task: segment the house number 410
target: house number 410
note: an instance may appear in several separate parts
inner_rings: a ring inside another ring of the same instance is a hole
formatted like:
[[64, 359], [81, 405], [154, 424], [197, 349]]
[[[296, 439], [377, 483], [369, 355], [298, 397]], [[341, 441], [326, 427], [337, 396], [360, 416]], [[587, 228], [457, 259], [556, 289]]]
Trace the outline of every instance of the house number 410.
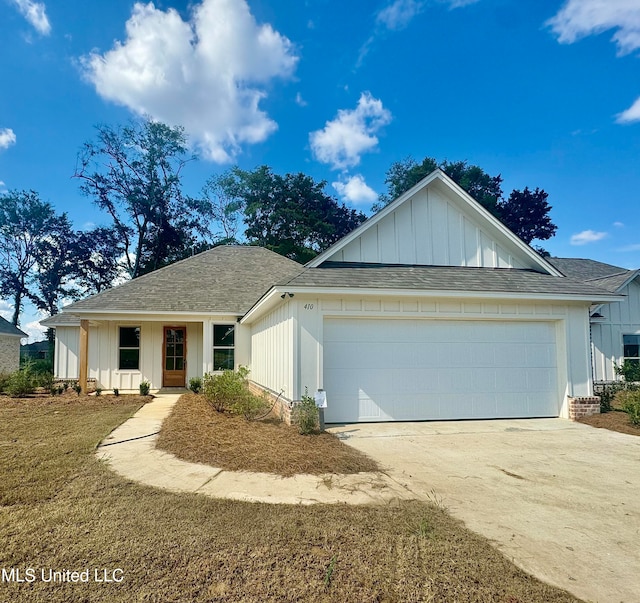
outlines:
[[305, 310], [310, 310], [314, 309], [314, 304], [312, 303], [307, 303], [303, 306]]

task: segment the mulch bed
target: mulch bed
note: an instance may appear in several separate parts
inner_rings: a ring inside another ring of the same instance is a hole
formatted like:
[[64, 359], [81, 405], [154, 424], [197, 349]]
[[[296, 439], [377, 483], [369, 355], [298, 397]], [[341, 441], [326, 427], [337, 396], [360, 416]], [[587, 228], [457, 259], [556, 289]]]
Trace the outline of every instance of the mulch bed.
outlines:
[[640, 427], [631, 424], [629, 415], [625, 412], [620, 410], [613, 410], [609, 412], [593, 415], [579, 419], [579, 422], [598, 428], [604, 428], [622, 433], [640, 436]]
[[277, 419], [253, 421], [228, 413], [219, 413], [210, 406], [202, 395], [186, 394], [180, 398], [172, 413], [164, 422], [156, 446], [171, 453], [186, 461], [208, 464], [225, 470], [263, 472], [286, 476], [298, 474], [323, 474], [327, 473], [348, 474], [363, 472], [380, 471], [378, 465], [370, 458], [340, 441], [336, 436], [328, 433], [301, 436], [295, 427], [289, 426]]

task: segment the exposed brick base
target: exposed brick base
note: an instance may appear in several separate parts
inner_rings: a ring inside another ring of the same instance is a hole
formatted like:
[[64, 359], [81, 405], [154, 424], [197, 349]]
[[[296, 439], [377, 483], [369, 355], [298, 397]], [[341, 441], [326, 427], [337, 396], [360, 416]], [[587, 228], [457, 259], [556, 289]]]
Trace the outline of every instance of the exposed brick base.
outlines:
[[600, 398], [596, 395], [591, 397], [575, 397], [577, 398], [570, 397], [568, 398], [569, 406], [569, 418], [574, 421], [582, 417], [600, 413]]
[[251, 392], [259, 396], [265, 395], [271, 404], [274, 404], [273, 410], [273, 414], [278, 417], [284, 422], [289, 425], [291, 425], [291, 417], [293, 404], [287, 399], [273, 391], [265, 388], [249, 380], [249, 388]]

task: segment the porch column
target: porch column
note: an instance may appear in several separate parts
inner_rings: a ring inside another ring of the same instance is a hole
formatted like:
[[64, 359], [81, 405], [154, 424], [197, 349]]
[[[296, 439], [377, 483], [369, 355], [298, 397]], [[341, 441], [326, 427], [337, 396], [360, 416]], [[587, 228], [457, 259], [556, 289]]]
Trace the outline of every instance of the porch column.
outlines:
[[79, 360], [79, 383], [82, 395], [86, 395], [87, 391], [88, 367], [88, 345], [89, 321], [83, 318], [80, 322]]
[[203, 362], [202, 375], [213, 371], [213, 324], [212, 320], [208, 319], [203, 321], [203, 334], [202, 341], [203, 351], [202, 356]]

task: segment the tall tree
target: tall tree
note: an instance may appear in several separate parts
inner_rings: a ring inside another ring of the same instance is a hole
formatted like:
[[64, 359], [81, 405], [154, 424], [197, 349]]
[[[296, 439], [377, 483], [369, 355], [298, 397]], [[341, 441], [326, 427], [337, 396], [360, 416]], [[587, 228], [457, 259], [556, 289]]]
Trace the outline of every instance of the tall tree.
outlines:
[[68, 223], [66, 215], [58, 216], [50, 204], [41, 200], [35, 191], [10, 191], [0, 197], [0, 295], [11, 298], [14, 306], [12, 322], [17, 327], [25, 298], [29, 296], [36, 265], [43, 249], [43, 245], [51, 234], [63, 228], [62, 222]]
[[96, 141], [86, 143], [82, 149], [74, 176], [82, 180], [81, 190], [93, 199], [99, 208], [107, 212], [111, 218], [129, 275], [133, 278], [165, 264], [177, 253], [182, 253], [192, 245], [194, 234], [206, 230], [206, 226], [200, 218], [198, 202], [184, 197], [181, 187], [181, 175], [185, 165], [196, 157], [188, 155], [184, 129], [145, 119], [123, 127], [98, 126]]
[[269, 166], [261, 166], [250, 172], [234, 168], [222, 179], [224, 192], [229, 199], [241, 200], [244, 209], [245, 235], [248, 241], [268, 248], [282, 255], [303, 263], [309, 260], [362, 223], [367, 218], [363, 213], [349, 208], [324, 193], [326, 182], [318, 182], [303, 173], [279, 175], [273, 173]]
[[120, 260], [124, 250], [120, 249], [118, 235], [113, 228], [97, 227], [91, 230], [76, 232], [72, 253], [72, 257], [75, 264], [75, 275], [76, 282], [83, 294], [91, 294], [98, 293], [113, 286], [116, 281], [124, 276]]
[[[380, 195], [378, 202], [373, 207], [374, 211], [378, 211], [412, 187], [434, 170], [440, 168], [484, 207], [501, 221], [517, 235], [529, 245], [533, 239], [547, 240], [555, 234], [556, 228], [549, 215], [551, 207], [547, 202], [548, 195], [544, 190], [537, 188], [533, 192], [526, 188], [522, 191], [514, 190], [506, 201], [503, 196], [501, 175], [491, 176], [478, 166], [470, 165], [464, 161], [453, 162], [445, 161], [438, 163], [434, 158], [426, 157], [420, 164], [411, 158], [393, 163], [387, 172], [385, 182], [388, 188], [387, 193]], [[543, 249], [536, 248], [541, 253], [545, 253]]]
[[238, 233], [242, 217], [243, 201], [238, 195], [237, 184], [233, 169], [217, 176], [213, 176], [207, 180], [202, 190], [202, 209], [217, 227], [213, 234], [217, 242], [227, 244], [238, 242]]

